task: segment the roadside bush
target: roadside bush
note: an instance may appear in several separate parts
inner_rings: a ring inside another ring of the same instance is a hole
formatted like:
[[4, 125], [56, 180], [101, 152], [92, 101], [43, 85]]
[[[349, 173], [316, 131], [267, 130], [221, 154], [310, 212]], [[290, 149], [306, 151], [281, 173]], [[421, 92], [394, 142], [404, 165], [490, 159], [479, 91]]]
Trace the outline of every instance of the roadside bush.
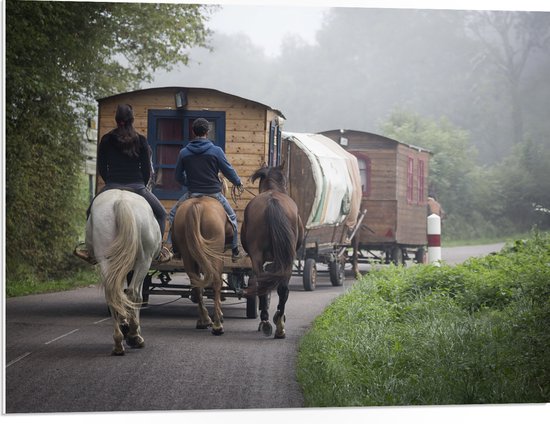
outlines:
[[335, 301], [316, 322], [300, 343], [298, 365], [298, 379], [303, 388], [307, 406], [361, 406], [428, 405], [548, 402], [550, 398], [550, 265], [550, 236], [534, 233], [530, 239], [506, 246], [500, 253], [483, 258], [472, 259], [459, 266], [439, 266], [389, 267], [366, 275], [347, 293]]

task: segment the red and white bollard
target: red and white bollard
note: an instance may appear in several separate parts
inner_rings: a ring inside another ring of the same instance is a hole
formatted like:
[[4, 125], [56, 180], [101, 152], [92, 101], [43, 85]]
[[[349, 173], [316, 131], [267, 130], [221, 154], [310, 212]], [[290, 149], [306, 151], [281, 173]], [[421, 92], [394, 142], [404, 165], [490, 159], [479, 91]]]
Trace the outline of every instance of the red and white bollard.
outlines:
[[427, 228], [428, 250], [428, 256], [429, 262], [439, 266], [439, 262], [441, 259], [441, 221], [440, 217], [436, 214], [432, 214], [427, 217]]

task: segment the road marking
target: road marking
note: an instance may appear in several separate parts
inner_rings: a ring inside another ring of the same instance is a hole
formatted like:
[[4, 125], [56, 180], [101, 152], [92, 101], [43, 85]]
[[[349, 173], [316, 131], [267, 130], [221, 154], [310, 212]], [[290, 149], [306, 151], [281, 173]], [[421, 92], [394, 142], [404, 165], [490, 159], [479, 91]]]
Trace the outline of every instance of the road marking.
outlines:
[[31, 354], [31, 352], [27, 352], [22, 355], [11, 361], [6, 365], [6, 368], [14, 364], [23, 359]]
[[105, 318], [101, 320], [95, 322], [92, 324], [97, 324], [103, 322], [107, 320], [109, 320], [112, 318], [108, 317], [106, 318]]
[[71, 331], [58, 337], [51, 340], [45, 343], [47, 345], [62, 338], [74, 333], [77, 331], [79, 331], [79, 329], [75, 329]]

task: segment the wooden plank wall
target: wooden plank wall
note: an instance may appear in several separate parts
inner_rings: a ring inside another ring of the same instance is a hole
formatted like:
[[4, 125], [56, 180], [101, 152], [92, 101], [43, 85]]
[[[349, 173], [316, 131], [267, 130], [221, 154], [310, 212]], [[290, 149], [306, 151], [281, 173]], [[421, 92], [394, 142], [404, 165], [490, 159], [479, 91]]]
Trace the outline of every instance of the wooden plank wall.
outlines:
[[[398, 173], [397, 198], [398, 202], [397, 219], [397, 241], [402, 244], [420, 245], [427, 243], [427, 194], [429, 157], [429, 153], [425, 152], [420, 152], [413, 148], [403, 145], [399, 145], [397, 151], [397, 169]], [[408, 161], [410, 157], [414, 160], [413, 177], [413, 185], [414, 193], [412, 202], [407, 201], [407, 179]], [[419, 160], [424, 160], [424, 199], [417, 199], [419, 181], [418, 172], [418, 166]]]
[[364, 196], [362, 202], [362, 210], [367, 208], [367, 213], [364, 219], [360, 234], [360, 243], [392, 243], [396, 241], [397, 223], [397, 194], [396, 189], [397, 179], [396, 143], [388, 141], [379, 137], [359, 132], [351, 132], [344, 135], [348, 138], [347, 151], [362, 153], [370, 159], [371, 181], [369, 197]]
[[[226, 154], [230, 163], [234, 166], [242, 181], [244, 186], [253, 193], [258, 193], [257, 181], [253, 186], [249, 179], [253, 172], [266, 162], [268, 157], [269, 127], [271, 120], [277, 116], [276, 112], [258, 103], [212, 90], [204, 89], [187, 89], [188, 103], [186, 110], [196, 111], [205, 110], [226, 112]], [[100, 102], [98, 116], [98, 140], [117, 125], [114, 120], [117, 105], [121, 103], [131, 104], [134, 110], [135, 120], [134, 125], [137, 131], [146, 136], [148, 128], [147, 118], [149, 109], [175, 109], [175, 93], [178, 89], [170, 88], [129, 93], [106, 99]], [[225, 194], [238, 216], [239, 226], [242, 221], [244, 210], [248, 202], [254, 196], [246, 190], [235, 206], [230, 197], [230, 193]], [[174, 200], [161, 200], [168, 213], [175, 202]], [[97, 186], [99, 190], [104, 184], [97, 175]]]
[[[368, 197], [364, 196], [362, 202], [362, 209], [367, 208], [367, 213], [360, 234], [360, 243], [364, 244], [375, 243], [391, 243], [396, 242], [400, 244], [420, 245], [426, 243], [426, 198], [419, 203], [416, 199], [418, 184], [418, 159], [424, 160], [424, 192], [427, 197], [427, 191], [429, 168], [429, 153], [416, 149], [378, 135], [359, 131], [346, 131], [342, 135], [338, 129], [323, 133], [339, 144], [341, 136], [346, 137], [349, 145], [344, 146], [348, 151], [362, 153], [370, 159], [371, 171], [371, 190]], [[407, 200], [407, 174], [409, 157], [414, 158], [414, 179], [415, 201], [410, 204]]]

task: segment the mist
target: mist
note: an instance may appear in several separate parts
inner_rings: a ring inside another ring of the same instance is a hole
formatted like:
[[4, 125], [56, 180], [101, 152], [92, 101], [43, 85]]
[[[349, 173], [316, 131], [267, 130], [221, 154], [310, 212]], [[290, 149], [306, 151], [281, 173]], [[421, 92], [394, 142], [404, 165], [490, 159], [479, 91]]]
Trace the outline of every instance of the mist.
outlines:
[[[435, 119], [445, 118], [470, 134], [471, 141], [479, 153], [479, 162], [490, 164], [500, 161], [512, 152], [514, 146], [521, 140], [529, 139], [550, 145], [550, 123], [547, 118], [550, 107], [550, 12], [495, 12], [447, 10], [347, 8], [329, 8], [313, 43], [291, 34], [285, 38], [278, 56], [267, 56], [260, 44], [243, 33], [235, 34], [215, 32], [210, 39], [211, 50], [199, 48], [190, 51], [190, 65], [177, 67], [169, 72], [156, 73], [153, 83], [146, 86], [166, 86], [175, 85], [212, 88], [263, 103], [281, 111], [286, 117], [284, 129], [289, 131], [314, 132], [342, 128], [380, 133], [382, 124], [396, 111], [412, 113]], [[514, 54], [507, 58], [506, 45]]]

